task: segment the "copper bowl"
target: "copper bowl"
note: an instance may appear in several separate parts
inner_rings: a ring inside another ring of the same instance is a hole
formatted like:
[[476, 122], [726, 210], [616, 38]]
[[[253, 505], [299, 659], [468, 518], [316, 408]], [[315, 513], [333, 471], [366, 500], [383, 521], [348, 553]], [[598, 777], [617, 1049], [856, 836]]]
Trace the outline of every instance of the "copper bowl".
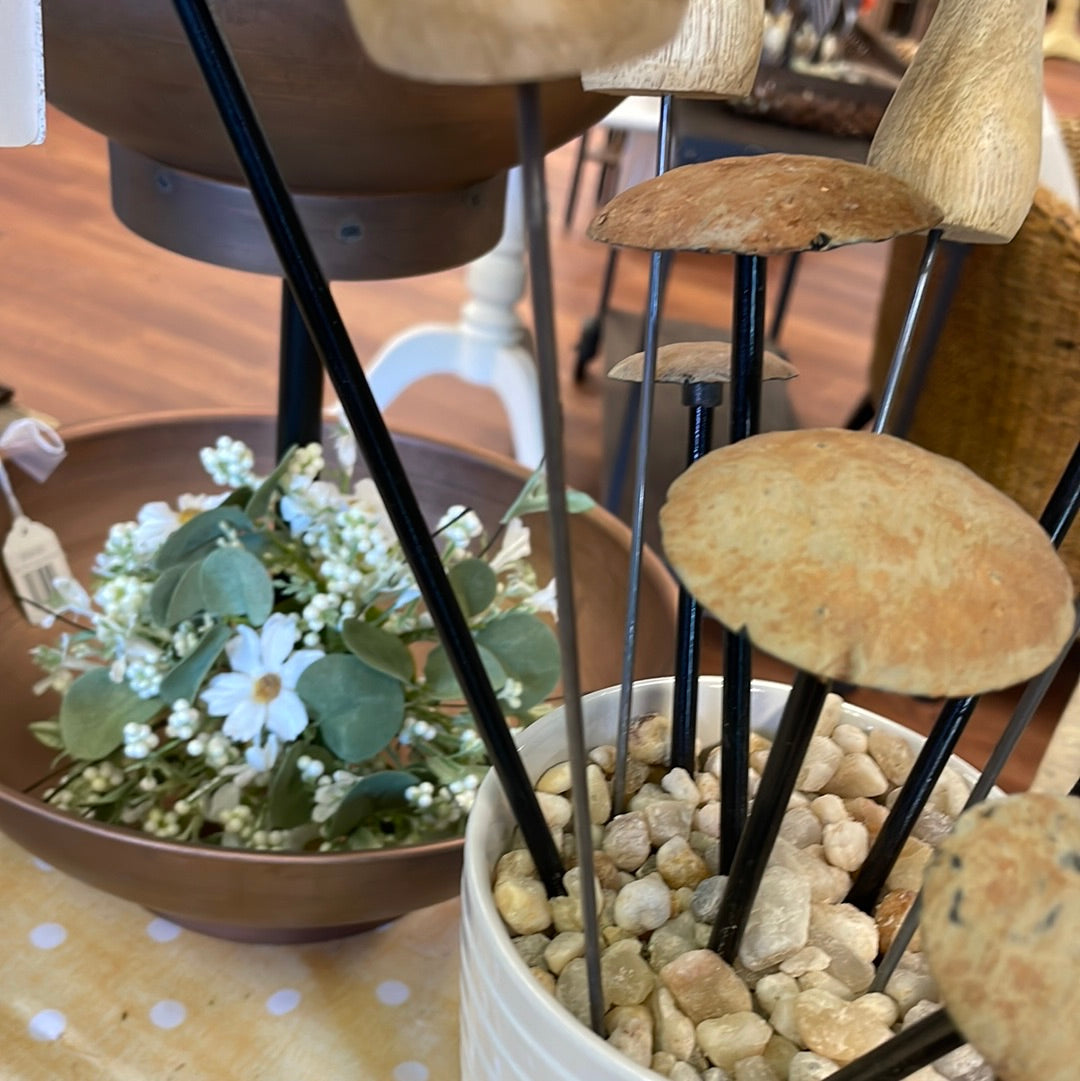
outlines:
[[[39, 674], [27, 655], [32, 645], [53, 640], [56, 632], [31, 629], [7, 593], [0, 600], [0, 655], [6, 659], [6, 704], [0, 723], [7, 747], [0, 759], [0, 829], [38, 857], [93, 886], [135, 902], [188, 928], [238, 940], [264, 942], [305, 941], [348, 934], [453, 896], [458, 890], [462, 851], [460, 840], [376, 852], [290, 855], [235, 851], [159, 840], [135, 831], [84, 821], [47, 805], [29, 794], [51, 770], [51, 753], [32, 738], [26, 724], [54, 713], [56, 704], [31, 693]], [[272, 418], [223, 412], [161, 415], [85, 426], [66, 433], [69, 455], [48, 484], [19, 483], [18, 493], [27, 516], [49, 524], [60, 534], [74, 573], [83, 579], [112, 522], [130, 519], [144, 502], [207, 489], [197, 452], [225, 432], [250, 444], [265, 468], [272, 456], [274, 426]], [[597, 689], [619, 681], [629, 533], [623, 525], [605, 511], [596, 508], [572, 521], [583, 690]], [[520, 487], [527, 471], [505, 458], [409, 435], [398, 435], [398, 449], [425, 514], [434, 519], [453, 503], [469, 504], [486, 523], [496, 521]], [[670, 671], [676, 588], [658, 557], [647, 551], [643, 569], [637, 672], [639, 678]], [[549, 573], [546, 528], [533, 528], [534, 561], [541, 576]]]

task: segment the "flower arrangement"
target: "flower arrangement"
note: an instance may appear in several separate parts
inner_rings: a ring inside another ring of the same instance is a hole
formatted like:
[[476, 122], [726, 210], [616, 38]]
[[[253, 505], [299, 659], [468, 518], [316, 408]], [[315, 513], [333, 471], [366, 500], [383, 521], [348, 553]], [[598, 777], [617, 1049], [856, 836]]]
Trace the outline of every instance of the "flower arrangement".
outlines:
[[[372, 481], [348, 482], [356, 449], [340, 434], [335, 448], [343, 470], [337, 484], [322, 478], [327, 466], [318, 443], [290, 451], [268, 477], [256, 476], [251, 449], [225, 436], [201, 452], [202, 464], [222, 492], [145, 505], [133, 521], [114, 525], [94, 566], [92, 596], [72, 580], [57, 581], [54, 617], [67, 625], [54, 645], [35, 649], [35, 661], [46, 673], [35, 689], [62, 694], [58, 717], [31, 725], [38, 739], [61, 753], [62, 771], [44, 798], [81, 816], [136, 828], [159, 837], [262, 850], [339, 851], [402, 845], [459, 835], [485, 766], [484, 748]], [[530, 556], [529, 530], [518, 517], [547, 505], [542, 472], [532, 478], [491, 539], [470, 509], [449, 507], [434, 531], [441, 557], [509, 723], [524, 723], [541, 713], [560, 676], [557, 640], [541, 613], [554, 613], [554, 583], [539, 589]], [[575, 492], [572, 509], [591, 505]]]

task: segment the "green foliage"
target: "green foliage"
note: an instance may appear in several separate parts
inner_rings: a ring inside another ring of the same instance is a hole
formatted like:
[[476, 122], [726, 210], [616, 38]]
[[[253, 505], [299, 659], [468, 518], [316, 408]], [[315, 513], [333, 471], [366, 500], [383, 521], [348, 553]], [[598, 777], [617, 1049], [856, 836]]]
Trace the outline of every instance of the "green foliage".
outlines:
[[124, 726], [129, 723], [146, 724], [161, 711], [163, 704], [159, 698], [142, 699], [125, 683], [114, 683], [107, 668], [96, 668], [88, 671], [75, 680], [62, 699], [59, 720], [59, 728], [64, 748], [73, 758], [94, 761], [107, 756], [122, 744]]
[[268, 824], [271, 829], [290, 829], [304, 824], [309, 820], [314, 800], [311, 788], [303, 780], [297, 766], [298, 760], [304, 756], [322, 761], [325, 766], [332, 769], [333, 757], [324, 747], [306, 743], [294, 743], [285, 749], [275, 765], [267, 793], [268, 815]]
[[406, 790], [418, 783], [418, 777], [406, 771], [384, 771], [361, 778], [349, 792], [327, 824], [327, 832], [334, 837], [346, 836], [373, 813], [406, 808], [408, 804], [405, 795]]
[[411, 653], [399, 637], [365, 620], [353, 618], [345, 621], [342, 628], [342, 638], [345, 645], [356, 657], [375, 670], [407, 683], [415, 680], [415, 664]]
[[[439, 699], [460, 701], [464, 696], [456, 677], [448, 655], [442, 646], [437, 646], [428, 656], [424, 669], [425, 683], [429, 692]], [[482, 664], [493, 689], [497, 692], [505, 685], [507, 673], [499, 659], [492, 651], [479, 645], [478, 650]]]
[[218, 659], [231, 635], [230, 628], [219, 624], [208, 630], [193, 651], [163, 678], [159, 695], [169, 705], [179, 699], [194, 701], [196, 694], [210, 670]]
[[154, 560], [155, 567], [160, 571], [201, 558], [215, 548], [226, 535], [225, 529], [231, 529], [242, 537], [254, 534], [255, 526], [249, 517], [237, 507], [227, 504], [198, 514], [170, 535], [159, 548]]
[[507, 676], [516, 680], [522, 685], [520, 710], [526, 710], [543, 700], [557, 685], [560, 672], [560, 654], [557, 639], [549, 627], [534, 614], [518, 611], [511, 611], [492, 620], [476, 633], [477, 644], [495, 656], [502, 666]]
[[404, 692], [400, 681], [371, 667], [352, 654], [331, 654], [310, 665], [299, 679], [296, 690], [318, 724], [321, 737], [328, 748], [345, 762], [362, 762], [381, 752], [398, 733], [404, 718]]
[[448, 578], [460, 605], [467, 617], [472, 618], [484, 612], [495, 600], [497, 593], [497, 576], [488, 564], [480, 559], [470, 558], [453, 565], [448, 572]]

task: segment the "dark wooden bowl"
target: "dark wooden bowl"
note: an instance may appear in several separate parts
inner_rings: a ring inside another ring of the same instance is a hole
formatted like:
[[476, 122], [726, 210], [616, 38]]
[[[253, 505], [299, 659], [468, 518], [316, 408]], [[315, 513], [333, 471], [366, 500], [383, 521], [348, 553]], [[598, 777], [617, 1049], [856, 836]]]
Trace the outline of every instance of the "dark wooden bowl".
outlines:
[[[458, 889], [462, 842], [456, 841], [368, 853], [286, 855], [235, 851], [164, 841], [134, 831], [87, 822], [48, 806], [27, 794], [51, 769], [51, 754], [26, 731], [28, 722], [55, 714], [57, 700], [36, 697], [30, 688], [40, 675], [27, 654], [35, 643], [54, 641], [56, 632], [31, 629], [6, 591], [0, 597], [0, 652], [5, 664], [5, 701], [0, 721], [5, 750], [0, 757], [0, 830], [49, 863], [98, 888], [136, 902], [183, 925], [217, 935], [251, 941], [297, 941], [345, 934], [453, 896]], [[19, 483], [18, 494], [29, 517], [49, 523], [61, 536], [74, 573], [83, 581], [111, 523], [130, 519], [144, 502], [212, 488], [198, 462], [198, 450], [226, 432], [252, 445], [265, 468], [272, 454], [274, 425], [271, 417], [200, 412], [95, 424], [67, 433], [68, 457], [48, 484]], [[627, 569], [628, 530], [608, 513], [598, 508], [572, 521], [584, 691], [619, 683]], [[472, 506], [485, 522], [495, 522], [520, 488], [527, 471], [505, 458], [402, 434], [397, 446], [425, 513], [433, 520], [454, 502]], [[656, 555], [645, 553], [636, 672], [642, 677], [670, 672], [675, 608], [674, 583]], [[533, 519], [534, 560], [541, 576], [549, 575], [547, 529]]]
[[[376, 69], [364, 52], [340, 0], [233, 0], [215, 5], [215, 13], [235, 57], [287, 182], [295, 192], [364, 194], [444, 191], [493, 177], [517, 161], [514, 92], [509, 88], [444, 87], [406, 81]], [[215, 179], [242, 182], [240, 171], [170, 0], [49, 0], [44, 9], [48, 97], [55, 106], [115, 141], [158, 162]], [[578, 78], [545, 83], [543, 99], [547, 146], [557, 146], [584, 130], [612, 108], [617, 99], [583, 92]]]

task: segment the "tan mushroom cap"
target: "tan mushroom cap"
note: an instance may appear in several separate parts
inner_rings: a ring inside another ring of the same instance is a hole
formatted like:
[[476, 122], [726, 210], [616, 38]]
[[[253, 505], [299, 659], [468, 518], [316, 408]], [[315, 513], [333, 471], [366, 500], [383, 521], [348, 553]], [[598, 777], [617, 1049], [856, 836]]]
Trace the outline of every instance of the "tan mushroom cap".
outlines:
[[[673, 343], [659, 347], [657, 354], [656, 381], [671, 383], [729, 383], [731, 379], [731, 357], [732, 347], [730, 342], [712, 341]], [[616, 363], [608, 373], [608, 377], [617, 380], [641, 383], [643, 376], [645, 353], [637, 352]], [[786, 380], [794, 377], [799, 373], [791, 364], [774, 352], [766, 350], [763, 356], [763, 380]]]
[[965, 696], [1015, 684], [1045, 669], [1072, 634], [1073, 588], [1068, 572], [1037, 522], [1005, 496], [958, 463], [889, 436], [832, 429], [761, 434], [707, 454], [673, 482], [660, 513], [664, 552], [690, 593], [726, 627], [746, 631], [757, 647], [817, 676], [908, 694]]
[[771, 154], [725, 159], [679, 167], [620, 193], [595, 217], [588, 230], [589, 237], [608, 244], [651, 250], [698, 251], [766, 256], [812, 250], [825, 250], [851, 244], [885, 240], [930, 229], [941, 220], [941, 211], [901, 181], [877, 169], [839, 160], [805, 155]]
[[386, 70], [423, 82], [458, 84], [488, 84], [515, 83], [568, 76], [634, 59], [665, 45], [678, 33], [689, 0], [441, 0], [345, 0], [358, 34], [373, 62]]
[[1075, 1022], [1080, 1008], [1080, 799], [1029, 793], [979, 805], [965, 813], [935, 854], [924, 879], [923, 944], [952, 1021], [994, 1068], [1000, 1081], [1074, 1081], [1080, 1071], [1080, 1026]]

